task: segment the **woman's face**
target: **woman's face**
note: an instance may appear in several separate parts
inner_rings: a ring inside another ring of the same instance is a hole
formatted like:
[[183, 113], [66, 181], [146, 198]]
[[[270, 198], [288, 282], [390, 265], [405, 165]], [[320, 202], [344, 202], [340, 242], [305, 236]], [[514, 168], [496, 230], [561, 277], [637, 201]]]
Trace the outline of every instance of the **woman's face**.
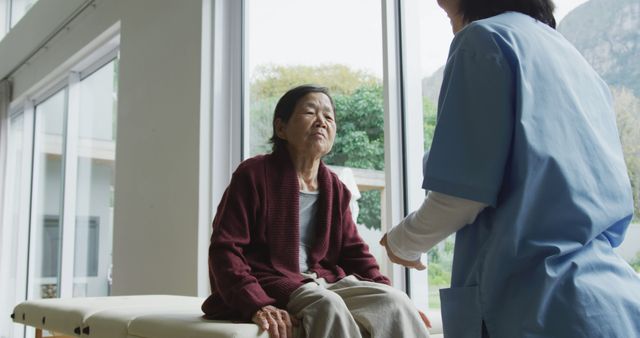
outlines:
[[278, 137], [287, 141], [289, 150], [294, 152], [299, 155], [308, 155], [314, 157], [321, 157], [327, 154], [331, 149], [334, 143], [336, 128], [335, 115], [329, 97], [323, 93], [310, 93], [299, 99], [288, 122], [284, 123], [279, 118], [276, 122], [276, 130]]
[[454, 34], [455, 34], [459, 31], [465, 26], [464, 21], [459, 9], [459, 0], [437, 0], [439, 6], [444, 9], [450, 19], [451, 26]]

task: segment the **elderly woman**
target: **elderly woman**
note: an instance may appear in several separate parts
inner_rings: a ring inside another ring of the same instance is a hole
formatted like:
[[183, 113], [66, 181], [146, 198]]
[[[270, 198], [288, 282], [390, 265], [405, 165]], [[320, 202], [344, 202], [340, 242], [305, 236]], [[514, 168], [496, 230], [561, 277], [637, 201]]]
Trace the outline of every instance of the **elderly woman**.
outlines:
[[336, 132], [335, 106], [326, 88], [304, 85], [290, 90], [277, 102], [273, 123], [273, 153], [245, 160], [237, 169], [219, 205], [213, 224], [209, 261], [212, 294], [201, 307], [208, 318], [253, 321], [273, 337], [292, 337], [294, 327], [306, 337], [429, 337], [424, 324], [429, 322], [414, 306], [407, 295], [389, 286], [390, 280], [382, 274], [374, 258], [358, 234], [349, 209], [350, 194], [344, 184], [322, 163], [321, 158], [331, 150]]

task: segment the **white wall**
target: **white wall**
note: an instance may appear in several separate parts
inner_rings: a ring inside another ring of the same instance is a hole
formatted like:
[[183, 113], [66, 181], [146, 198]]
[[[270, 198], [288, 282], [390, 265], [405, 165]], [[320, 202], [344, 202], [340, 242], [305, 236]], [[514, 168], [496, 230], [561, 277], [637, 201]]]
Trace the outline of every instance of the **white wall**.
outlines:
[[[88, 49], [93, 48], [92, 44], [97, 37], [119, 21], [119, 12], [126, 8], [127, 1], [117, 0], [96, 0], [93, 6], [89, 6], [70, 23], [69, 30], [65, 29], [24, 65], [11, 75], [13, 82], [13, 98], [19, 98], [25, 94], [50, 81], [66, 64], [79, 62], [78, 58]], [[74, 14], [75, 10], [82, 6], [86, 0], [49, 0], [37, 2], [0, 43], [0, 78], [6, 77], [10, 71], [14, 70], [45, 38], [69, 16]]]
[[[106, 41], [105, 32], [120, 31], [120, 60], [116, 162], [113, 251], [113, 295], [160, 293], [197, 295], [198, 215], [198, 171], [201, 65], [202, 0], [97, 0], [79, 15], [37, 55], [10, 76], [14, 84], [13, 100], [32, 96], [49, 82], [65, 73], [60, 70], [78, 61], [97, 45]], [[47, 0], [38, 2], [0, 44], [0, 79], [4, 78], [63, 20], [87, 2], [80, 0]]]
[[121, 28], [121, 49], [116, 164], [113, 293], [119, 294], [168, 293], [197, 295], [198, 155], [199, 151], [201, 24], [202, 1], [137, 0], [123, 2]]
[[14, 68], [40, 43], [67, 17], [72, 14], [74, 10], [80, 6], [85, 0], [51, 0], [49, 1], [42, 1], [33, 6], [29, 12], [13, 28], [0, 42], [0, 78], [3, 78]]

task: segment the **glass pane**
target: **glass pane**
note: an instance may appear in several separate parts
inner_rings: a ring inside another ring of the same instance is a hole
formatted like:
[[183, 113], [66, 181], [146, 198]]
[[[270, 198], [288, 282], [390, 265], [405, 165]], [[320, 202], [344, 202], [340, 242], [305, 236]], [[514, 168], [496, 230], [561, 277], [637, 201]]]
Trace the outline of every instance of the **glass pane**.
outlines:
[[38, 0], [11, 0], [11, 28], [13, 28], [16, 24], [31, 8]]
[[[453, 38], [453, 32], [448, 18], [443, 10], [438, 5], [436, 1], [419, 1], [420, 17], [420, 43], [422, 82], [422, 95], [424, 142], [424, 150], [429, 151], [435, 128], [438, 97], [443, 76], [444, 68], [447, 59], [449, 46]], [[417, 306], [424, 310], [440, 309], [439, 288], [449, 287], [453, 254], [454, 235], [442, 242], [422, 257], [422, 262], [427, 262], [428, 269], [427, 273], [411, 270], [411, 294]]]
[[4, 37], [7, 32], [8, 26], [8, 22], [9, 0], [0, 0], [0, 41]]
[[[425, 149], [430, 149], [436, 122], [437, 103], [448, 53], [449, 46], [453, 38], [452, 30], [446, 13], [438, 6], [436, 1], [420, 1], [420, 15], [421, 53], [423, 108], [424, 119]], [[452, 235], [422, 257], [423, 262], [428, 262], [428, 272], [426, 276], [421, 272], [411, 271], [411, 292], [416, 304], [423, 309], [436, 310], [440, 308], [439, 290], [450, 286], [455, 235]], [[587, 0], [554, 0], [557, 7], [555, 13], [556, 19], [560, 24], [559, 31], [562, 32], [563, 18], [572, 16], [578, 6]], [[639, 244], [640, 230], [636, 224], [626, 237], [635, 239], [631, 240]], [[574, 35], [579, 36], [585, 35], [574, 31]], [[635, 120], [635, 126], [640, 125], [640, 120]], [[592, 25], [581, 25], [581, 28], [587, 28]], [[633, 143], [640, 146], [640, 140]], [[593, 13], [597, 17], [602, 13]], [[640, 111], [636, 106], [635, 112]], [[639, 251], [636, 243], [635, 250]], [[582, 18], [582, 22], [589, 19]], [[636, 151], [636, 158], [640, 154]], [[640, 257], [637, 264], [640, 265]]]
[[[633, 191], [635, 216], [626, 234], [625, 240], [616, 251], [630, 263], [636, 272], [640, 274], [640, 128], [640, 83], [639, 79], [640, 69], [637, 59], [637, 50], [629, 47], [638, 42], [637, 36], [640, 29], [640, 13], [637, 1], [625, 0], [610, 3], [605, 10], [599, 2], [590, 1], [568, 13], [557, 28], [578, 50], [609, 85], [613, 96], [619, 132], [626, 164]], [[616, 32], [614, 38], [606, 32]]]
[[38, 171], [34, 172], [34, 182], [32, 200], [34, 210], [31, 227], [30, 256], [32, 260], [30, 265], [29, 298], [34, 299], [59, 297], [61, 228], [63, 187], [63, 157], [64, 140], [63, 135], [66, 106], [66, 90], [62, 90], [36, 107], [36, 115], [34, 167]]
[[116, 61], [112, 61], [80, 82], [79, 140], [78, 144], [76, 209], [74, 279], [73, 297], [96, 296], [105, 296], [110, 294], [111, 278], [113, 219], [113, 197], [115, 158], [115, 132], [117, 97], [116, 78]]
[[[370, 248], [387, 275], [386, 259], [378, 243], [385, 225], [381, 224], [381, 215], [385, 212], [381, 198], [384, 194], [384, 120], [382, 75], [383, 71], [381, 5], [379, 1], [359, 0], [331, 0], [322, 2], [310, 0], [278, 0], [270, 1], [250, 0], [247, 7], [248, 15], [248, 48], [249, 76], [250, 156], [268, 152], [272, 149], [267, 140], [272, 136], [272, 119], [276, 101], [289, 89], [301, 84], [312, 83], [328, 87], [333, 95], [336, 106], [337, 136], [332, 151], [324, 159], [346, 183], [356, 200], [352, 205], [361, 236], [370, 244]], [[309, 24], [309, 19], [324, 18], [331, 22], [321, 25]]]
[[[26, 219], [25, 214], [28, 210], [28, 203], [22, 203], [26, 188], [22, 186], [23, 180], [29, 173], [29, 169], [23, 167], [23, 159], [25, 155], [24, 140], [25, 119], [22, 114], [9, 121], [6, 182], [6, 190], [4, 210], [6, 210], [4, 229], [4, 233], [2, 237], [2, 244], [0, 248], [2, 260], [0, 264], [0, 285], [2, 285], [0, 302], [3, 306], [0, 319], [0, 332], [6, 332], [10, 334], [14, 331], [14, 325], [9, 316], [14, 305], [24, 297], [24, 280], [18, 281], [19, 239], [20, 228], [28, 226], [21, 223]], [[21, 295], [19, 290], [23, 291]]]

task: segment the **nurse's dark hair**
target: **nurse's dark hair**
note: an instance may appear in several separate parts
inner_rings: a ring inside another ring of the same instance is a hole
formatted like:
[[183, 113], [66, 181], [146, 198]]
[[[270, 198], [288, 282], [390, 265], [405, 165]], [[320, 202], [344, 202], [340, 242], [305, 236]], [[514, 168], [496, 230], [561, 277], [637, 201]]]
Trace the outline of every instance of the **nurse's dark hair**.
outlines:
[[491, 17], [497, 15], [510, 11], [519, 12], [530, 16], [537, 20], [542, 22], [555, 29], [556, 23], [553, 13], [555, 6], [552, 0], [459, 0], [459, 6], [460, 12], [465, 22], [470, 22]]
[[272, 136], [269, 141], [272, 145], [273, 152], [275, 152], [286, 147], [287, 141], [277, 136], [276, 129], [276, 122], [279, 118], [284, 123], [288, 122], [294, 111], [295, 107], [299, 100], [308, 94], [313, 93], [323, 93], [328, 97], [335, 113], [335, 104], [329, 92], [328, 88], [312, 84], [305, 84], [293, 88], [287, 91], [279, 100], [276, 105], [272, 122], [273, 132]]

